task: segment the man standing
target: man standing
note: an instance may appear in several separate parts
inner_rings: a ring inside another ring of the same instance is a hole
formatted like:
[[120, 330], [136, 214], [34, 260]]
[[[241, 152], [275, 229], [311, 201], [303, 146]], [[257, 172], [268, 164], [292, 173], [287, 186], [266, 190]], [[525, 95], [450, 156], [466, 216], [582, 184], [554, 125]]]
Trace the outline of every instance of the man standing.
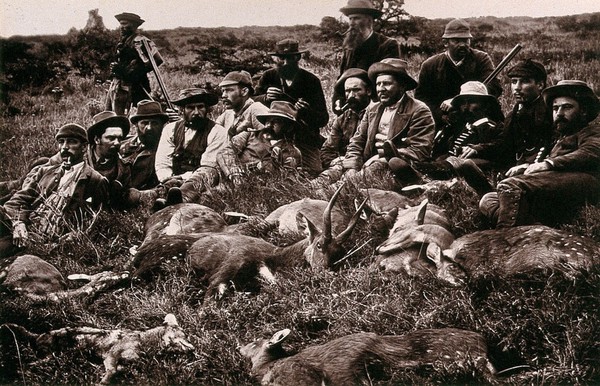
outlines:
[[[111, 65], [112, 80], [107, 97], [106, 110], [113, 111], [118, 115], [127, 115], [131, 105], [136, 106], [139, 101], [150, 98], [150, 85], [147, 75], [153, 68], [148, 54], [152, 56], [157, 66], [164, 62], [152, 41], [137, 33], [137, 29], [144, 21], [138, 15], [126, 12], [114, 16], [119, 21], [121, 37], [116, 49], [116, 60]], [[152, 52], [148, 53], [144, 47], [144, 41], [146, 41]]]
[[[433, 120], [430, 110], [424, 103], [413, 98], [405, 92], [415, 89], [417, 82], [406, 72], [407, 62], [403, 60], [390, 58], [374, 64], [369, 69], [368, 74], [370, 79], [376, 86], [376, 90], [379, 102], [368, 107], [355, 135], [351, 139], [342, 163], [346, 176], [350, 176], [360, 170], [366, 172], [390, 169], [401, 182], [411, 182], [416, 176], [410, 165], [414, 161], [421, 161], [430, 156], [435, 129]], [[337, 179], [333, 176], [332, 180]]]
[[0, 209], [0, 256], [12, 255], [18, 248], [25, 247], [33, 241], [47, 240], [60, 236], [67, 231], [66, 224], [75, 219], [81, 220], [81, 216], [89, 209], [97, 210], [107, 199], [108, 181], [84, 162], [87, 145], [87, 136], [84, 128], [75, 124], [67, 124], [59, 129], [55, 137], [58, 144], [59, 152], [62, 162], [57, 164], [46, 164], [33, 169], [20, 189]]
[[181, 90], [178, 99], [171, 103], [180, 107], [182, 119], [165, 126], [158, 145], [155, 162], [155, 169], [158, 180], [169, 189], [166, 202], [157, 200], [155, 209], [159, 209], [164, 206], [181, 202], [195, 202], [207, 185], [212, 186], [218, 183], [219, 175], [216, 159], [217, 154], [223, 150], [228, 142], [227, 129], [208, 118], [209, 109], [218, 102], [218, 97], [202, 88], [190, 88]]
[[522, 175], [517, 175], [503, 180], [498, 184], [496, 192], [486, 194], [480, 202], [480, 210], [497, 228], [531, 224], [537, 222], [552, 224], [561, 222], [575, 214], [578, 208], [584, 205], [597, 203], [600, 197], [600, 125], [591, 124], [600, 111], [600, 101], [593, 91], [585, 82], [577, 80], [563, 80], [541, 92], [545, 102], [552, 108], [555, 133], [557, 140], [546, 158], [537, 160], [526, 167]]
[[222, 93], [222, 100], [226, 110], [216, 119], [216, 123], [226, 128], [230, 138], [246, 130], [251, 130], [258, 131], [264, 127], [255, 116], [265, 113], [268, 109], [264, 104], [254, 101], [251, 97], [254, 92], [251, 75], [245, 71], [234, 71], [227, 74], [223, 80], [219, 85]]
[[[461, 19], [454, 19], [447, 24], [442, 39], [447, 50], [424, 61], [421, 66], [418, 85], [415, 91], [415, 97], [428, 105], [433, 114], [438, 130], [446, 123], [445, 117], [451, 108], [450, 100], [455, 96], [459, 94], [460, 86], [468, 81], [478, 81], [483, 82], [494, 70], [494, 65], [489, 55], [484, 52], [470, 47], [472, 37], [468, 23]], [[493, 79], [487, 86], [489, 94], [497, 97], [502, 93], [502, 88], [498, 79]]]
[[351, 137], [354, 135], [367, 107], [371, 100], [371, 96], [373, 92], [372, 83], [369, 78], [367, 71], [357, 68], [350, 68], [342, 74], [335, 85], [335, 89], [341, 95], [345, 94], [345, 104], [343, 107], [343, 113], [336, 118], [331, 128], [328, 136], [321, 149], [321, 159], [324, 170], [335, 164], [340, 164], [344, 156]]
[[[372, 64], [380, 61], [386, 58], [400, 58], [400, 49], [397, 41], [374, 31], [373, 29], [374, 19], [381, 17], [382, 12], [374, 7], [370, 0], [349, 0], [347, 5], [339, 10], [348, 17], [349, 25], [343, 44], [343, 56], [340, 65], [340, 78], [345, 71], [351, 68], [358, 68], [367, 71]], [[334, 113], [342, 114], [341, 108], [345, 103], [344, 93], [334, 89], [333, 106]]]
[[296, 135], [296, 145], [302, 153], [303, 165], [303, 170], [312, 175], [316, 175], [321, 171], [320, 150], [323, 141], [320, 132], [320, 128], [326, 125], [329, 118], [323, 91], [319, 78], [299, 66], [300, 59], [305, 50], [300, 51], [298, 41], [291, 39], [284, 39], [276, 44], [275, 51], [270, 53], [275, 63], [275, 67], [264, 72], [258, 83], [256, 100], [261, 102], [268, 106], [275, 100], [280, 100], [292, 103], [298, 112], [297, 119], [302, 126]]

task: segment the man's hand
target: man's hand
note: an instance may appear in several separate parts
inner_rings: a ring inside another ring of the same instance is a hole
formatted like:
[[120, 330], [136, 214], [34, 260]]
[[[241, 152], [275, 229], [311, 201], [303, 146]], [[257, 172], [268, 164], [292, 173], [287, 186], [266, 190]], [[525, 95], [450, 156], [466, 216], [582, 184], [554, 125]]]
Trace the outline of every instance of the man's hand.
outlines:
[[305, 110], [309, 110], [310, 108], [310, 104], [303, 99], [301, 98], [295, 103], [295, 107], [298, 111]]
[[25, 247], [29, 242], [29, 235], [26, 226], [23, 222], [16, 222], [13, 227], [13, 242], [18, 248]]
[[528, 166], [524, 172], [525, 175], [532, 174], [536, 173], [550, 170], [550, 165], [546, 162], [537, 162]]
[[266, 94], [266, 98], [268, 101], [279, 100], [283, 99], [283, 94], [282, 90], [276, 87], [268, 87], [267, 90]]
[[452, 109], [452, 105], [451, 104], [452, 98], [448, 98], [450, 99], [445, 100], [441, 103], [440, 108], [442, 112], [448, 112]]
[[522, 175], [529, 165], [530, 164], [522, 164], [510, 168], [505, 174], [506, 177], [509, 177], [517, 175]]
[[477, 151], [474, 149], [468, 146], [464, 146], [462, 149], [462, 153], [460, 154], [458, 158], [464, 159], [468, 158], [472, 158], [476, 156], [477, 155]]

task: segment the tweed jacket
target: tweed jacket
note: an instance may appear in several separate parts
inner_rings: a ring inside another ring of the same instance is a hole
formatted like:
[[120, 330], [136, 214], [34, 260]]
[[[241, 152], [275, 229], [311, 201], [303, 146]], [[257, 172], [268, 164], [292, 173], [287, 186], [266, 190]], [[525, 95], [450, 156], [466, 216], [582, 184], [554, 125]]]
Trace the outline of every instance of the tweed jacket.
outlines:
[[559, 137], [546, 159], [552, 166], [552, 171], [577, 172], [582, 172], [594, 175], [596, 178], [600, 178], [600, 124], [589, 124], [577, 132], [572, 134]]
[[[322, 139], [320, 135], [320, 128], [326, 125], [329, 119], [325, 98], [321, 83], [318, 77], [300, 67], [299, 71], [289, 87], [280, 77], [276, 68], [272, 68], [264, 72], [256, 88], [256, 95], [253, 100], [267, 104], [266, 100], [264, 95], [269, 87], [276, 87], [281, 89], [292, 98], [305, 100], [310, 106], [310, 110], [302, 110], [298, 112], [297, 120], [305, 126], [297, 130], [296, 139], [297, 143], [320, 147], [322, 144]], [[293, 104], [296, 101], [289, 99], [284, 99]]]
[[[33, 169], [20, 189], [3, 205], [11, 221], [21, 221], [29, 225], [29, 216], [58, 186], [62, 172], [62, 164], [47, 164]], [[97, 209], [108, 200], [108, 180], [88, 165], [84, 164], [75, 186], [74, 192], [64, 208], [64, 214], [74, 213], [77, 209], [89, 207], [93, 209]]]
[[358, 113], [351, 109], [349, 109], [335, 119], [326, 140], [321, 149], [321, 160], [324, 168], [328, 168], [333, 160], [346, 154], [346, 150], [351, 138], [355, 133], [358, 126], [364, 114], [365, 110], [363, 110]]
[[[482, 81], [494, 71], [494, 65], [489, 55], [485, 52], [471, 48], [459, 67], [454, 65], [445, 52], [433, 56], [429, 58], [422, 63], [419, 75], [418, 84], [414, 94], [416, 98], [426, 103], [432, 111], [437, 126], [442, 125], [442, 113], [440, 106], [442, 102], [459, 94], [461, 85], [468, 81]], [[502, 86], [497, 78], [490, 82], [487, 86], [489, 93], [497, 97], [502, 93]]]
[[265, 126], [257, 120], [257, 115], [267, 113], [268, 109], [263, 103], [256, 102], [251, 98], [245, 102], [240, 115], [238, 117], [232, 109], [227, 109], [214, 121], [219, 125], [225, 127], [228, 131], [229, 138], [233, 137], [237, 134], [249, 129], [256, 130], [260, 130]]
[[[387, 138], [391, 140], [398, 148], [398, 152], [409, 160], [422, 161], [430, 157], [432, 148], [435, 129], [433, 118], [429, 109], [424, 103], [405, 94], [401, 100], [390, 125]], [[375, 147], [375, 137], [377, 133], [381, 117], [385, 108], [380, 102], [368, 107], [355, 135], [350, 140], [343, 163], [345, 169], [360, 169], [366, 160], [378, 153]]]
[[147, 148], [140, 143], [137, 135], [123, 141], [120, 146], [120, 153], [123, 158], [123, 160], [131, 165], [131, 187], [141, 190], [150, 189], [158, 185], [158, 179], [154, 170], [154, 166], [156, 150]]

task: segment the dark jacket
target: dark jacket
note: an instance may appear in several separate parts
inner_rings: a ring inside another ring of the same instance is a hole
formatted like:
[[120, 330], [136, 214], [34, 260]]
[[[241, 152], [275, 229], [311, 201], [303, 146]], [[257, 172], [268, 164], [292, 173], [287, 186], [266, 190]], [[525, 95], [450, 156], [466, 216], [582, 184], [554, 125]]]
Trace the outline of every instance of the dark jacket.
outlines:
[[553, 165], [552, 170], [570, 172], [583, 172], [591, 174], [600, 179], [600, 125], [596, 124], [590, 124], [573, 134], [559, 137], [546, 159]]
[[137, 136], [135, 136], [122, 141], [120, 148], [120, 153], [123, 158], [123, 160], [131, 165], [131, 187], [141, 190], [150, 189], [156, 187], [159, 183], [154, 168], [156, 149], [149, 149], [139, 142]]
[[[424, 103], [413, 98], [408, 95], [404, 95], [395, 115], [392, 119], [387, 137], [398, 147], [398, 152], [409, 160], [422, 161], [430, 157], [431, 153], [435, 129], [433, 118], [429, 109]], [[379, 123], [385, 107], [380, 102], [368, 107], [356, 133], [350, 140], [343, 163], [345, 169], [360, 169], [365, 161], [378, 153], [375, 147], [375, 137], [378, 131]]]
[[351, 138], [355, 134], [359, 124], [364, 115], [365, 109], [358, 113], [351, 109], [349, 109], [341, 115], [337, 117], [333, 123], [329, 134], [321, 149], [321, 160], [324, 168], [328, 168], [333, 160], [346, 154], [346, 150]]
[[[264, 72], [260, 79], [256, 88], [256, 95], [253, 99], [268, 106], [265, 93], [269, 87], [276, 87], [282, 90], [296, 100], [301, 98], [307, 102], [310, 106], [309, 111], [303, 110], [299, 111], [297, 119], [302, 123], [304, 127], [300, 128], [295, 138], [297, 143], [320, 147], [323, 141], [320, 135], [320, 128], [324, 126], [328, 123], [329, 117], [321, 83], [318, 77], [311, 73], [301, 68], [289, 87], [280, 77], [276, 68], [272, 68]], [[297, 102], [289, 98], [285, 100], [291, 103]]]
[[[439, 127], [443, 124], [442, 117], [442, 112], [439, 107], [443, 101], [459, 94], [461, 85], [468, 81], [478, 81], [483, 82], [487, 76], [493, 72], [495, 67], [489, 55], [481, 50], [471, 49], [465, 57], [462, 64], [457, 68], [447, 56], [445, 52], [441, 53], [429, 58], [422, 63], [419, 75], [419, 84], [415, 91], [415, 98], [425, 102], [432, 112], [437, 126]], [[487, 85], [489, 93], [497, 97], [502, 93], [502, 87], [498, 79], [496, 78]]]
[[151, 63], [145, 63], [140, 57], [139, 50], [143, 44], [143, 40], [150, 40], [144, 36], [135, 33], [122, 40], [117, 44], [116, 53], [116, 59], [117, 65], [113, 71], [113, 77], [122, 80], [125, 86], [131, 86], [131, 101], [133, 106], [136, 106], [138, 102], [144, 99], [148, 99], [151, 90], [149, 80], [147, 76], [148, 72], [152, 71]]
[[377, 32], [373, 32], [371, 36], [357, 48], [353, 50], [345, 50], [342, 59], [340, 66], [340, 75], [349, 68], [359, 68], [368, 71], [368, 69], [372, 64], [380, 61], [386, 58], [400, 58], [400, 50], [397, 40], [389, 38]]

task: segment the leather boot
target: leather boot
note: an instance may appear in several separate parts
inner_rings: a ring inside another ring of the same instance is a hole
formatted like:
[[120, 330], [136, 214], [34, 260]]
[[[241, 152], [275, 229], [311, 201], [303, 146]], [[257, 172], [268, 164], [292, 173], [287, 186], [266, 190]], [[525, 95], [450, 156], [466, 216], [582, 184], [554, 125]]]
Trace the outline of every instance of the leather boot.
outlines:
[[517, 225], [521, 225], [522, 216], [521, 213], [523, 209], [521, 206], [523, 191], [503, 186], [499, 186], [497, 191], [498, 195], [498, 202], [499, 206], [497, 211], [498, 217], [496, 228], [500, 228], [513, 227]]
[[463, 177], [467, 184], [473, 188], [480, 197], [493, 190], [493, 188], [483, 171], [479, 168], [475, 162], [469, 159], [463, 159], [460, 163], [456, 169], [459, 176]]

